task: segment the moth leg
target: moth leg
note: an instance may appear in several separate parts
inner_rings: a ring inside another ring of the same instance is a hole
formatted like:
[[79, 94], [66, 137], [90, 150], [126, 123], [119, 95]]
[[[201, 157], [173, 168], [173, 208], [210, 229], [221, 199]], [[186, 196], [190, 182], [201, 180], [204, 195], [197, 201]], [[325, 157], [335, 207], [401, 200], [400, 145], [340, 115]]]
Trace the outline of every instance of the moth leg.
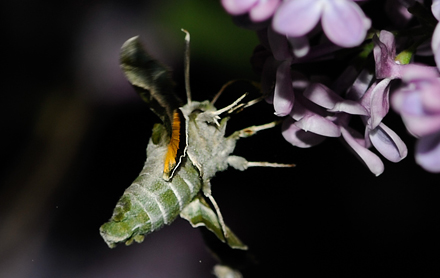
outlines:
[[244, 158], [239, 156], [230, 155], [229, 157], [228, 155], [227, 161], [228, 165], [238, 170], [243, 171], [249, 168], [250, 167], [278, 167], [276, 168], [285, 167], [293, 167], [296, 165], [294, 164], [283, 164], [279, 163], [263, 162], [252, 162], [248, 161]]
[[211, 193], [211, 185], [209, 180], [208, 180], [204, 182], [203, 189], [202, 189], [204, 194], [210, 201], [214, 208], [217, 215], [220, 226], [226, 241], [228, 241], [229, 233], [228, 235], [226, 224], [225, 226], [224, 220], [219, 207], [217, 203], [213, 197]]

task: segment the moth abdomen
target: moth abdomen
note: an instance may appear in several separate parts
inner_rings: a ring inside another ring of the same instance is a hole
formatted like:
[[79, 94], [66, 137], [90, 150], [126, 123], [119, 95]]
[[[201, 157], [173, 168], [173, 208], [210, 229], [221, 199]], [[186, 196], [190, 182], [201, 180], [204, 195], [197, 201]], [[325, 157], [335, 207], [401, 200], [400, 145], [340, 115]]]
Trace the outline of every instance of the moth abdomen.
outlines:
[[166, 224], [173, 222], [183, 209], [197, 194], [200, 190], [201, 184], [198, 171], [188, 159], [184, 158], [180, 166], [173, 177], [171, 181], [166, 181], [162, 178], [163, 164], [163, 160], [158, 160], [158, 157], [164, 157], [167, 148], [160, 142], [156, 144], [151, 139], [147, 149], [147, 160], [143, 169], [140, 174], [131, 185], [127, 188], [115, 207], [114, 212], [110, 221], [101, 226], [100, 232], [105, 241], [110, 247], [114, 247], [117, 243], [122, 242], [129, 244], [134, 240], [139, 241], [143, 241], [143, 236], [161, 228]]
[[[114, 248], [117, 243], [124, 242], [128, 245], [134, 240], [140, 243], [143, 239], [142, 235], [147, 233], [151, 228], [151, 222], [148, 214], [139, 207], [139, 203], [134, 201], [128, 194], [124, 194], [120, 199], [114, 210], [112, 217], [109, 222], [103, 224], [100, 228], [100, 233], [104, 240], [110, 248]], [[143, 223], [140, 226], [139, 223]]]

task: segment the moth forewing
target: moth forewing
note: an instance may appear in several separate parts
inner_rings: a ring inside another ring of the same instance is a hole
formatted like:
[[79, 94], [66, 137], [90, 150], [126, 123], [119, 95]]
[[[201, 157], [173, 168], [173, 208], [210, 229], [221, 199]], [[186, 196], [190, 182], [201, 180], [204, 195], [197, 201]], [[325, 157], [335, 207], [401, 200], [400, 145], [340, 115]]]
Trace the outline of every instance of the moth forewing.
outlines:
[[136, 36], [126, 41], [121, 48], [120, 57], [121, 68], [129, 81], [141, 97], [149, 106], [152, 111], [160, 118], [171, 135], [171, 125], [173, 118], [173, 114], [175, 110], [182, 106], [182, 102], [174, 92], [174, 83], [171, 77], [170, 69], [153, 58], [146, 52], [142, 46], [138, 36]]

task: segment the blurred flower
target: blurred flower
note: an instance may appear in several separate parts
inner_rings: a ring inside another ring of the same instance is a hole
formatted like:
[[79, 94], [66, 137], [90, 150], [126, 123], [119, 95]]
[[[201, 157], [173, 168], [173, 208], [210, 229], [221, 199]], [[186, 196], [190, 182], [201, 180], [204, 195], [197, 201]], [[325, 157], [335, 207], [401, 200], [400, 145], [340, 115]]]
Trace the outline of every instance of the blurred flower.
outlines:
[[281, 0], [222, 0], [221, 2], [225, 10], [229, 13], [233, 15], [239, 15], [249, 13], [249, 16], [252, 21], [257, 22], [266, 20], [270, 18], [281, 3]]
[[[306, 148], [319, 144], [327, 137], [341, 137], [375, 175], [379, 175], [385, 170], [379, 154], [391, 162], [398, 162], [407, 156], [407, 147], [398, 135], [383, 122], [390, 109], [390, 96], [394, 94], [393, 107], [401, 115], [408, 130], [419, 139], [416, 152], [416, 161], [429, 171], [440, 172], [440, 85], [440, 23], [433, 31], [431, 20], [426, 12], [425, 1], [417, 0], [388, 0], [380, 6], [390, 18], [382, 18], [385, 25], [394, 24], [393, 30], [412, 24], [408, 30], [390, 32], [383, 30], [373, 36], [371, 41], [365, 38], [372, 22], [360, 7], [366, 0], [287, 0], [281, 1], [245, 0], [222, 0], [225, 9], [232, 14], [248, 13], [252, 21], [265, 20], [273, 16], [271, 21], [260, 22], [256, 29], [261, 43], [266, 49], [260, 66], [262, 89], [267, 101], [273, 104], [276, 116], [287, 116], [283, 123], [282, 132], [284, 138], [294, 146]], [[411, 64], [420, 55], [428, 62], [431, 56], [439, 68]], [[440, 20], [440, 0], [427, 1], [436, 20]], [[345, 61], [349, 61], [344, 70], [335, 81], [329, 83], [329, 77], [335, 76], [335, 70], [340, 70], [339, 61]], [[354, 117], [359, 117], [364, 125], [362, 132], [353, 128], [351, 122]], [[263, 17], [252, 16], [253, 10], [263, 6], [267, 7]], [[370, 0], [368, 12], [374, 11], [374, 3]], [[404, 86], [394, 92], [400, 83], [401, 78]], [[297, 72], [303, 68], [307, 75]], [[379, 155], [369, 149], [376, 148]], [[370, 63], [372, 54], [374, 58], [374, 64]], [[397, 42], [394, 34], [400, 35]], [[396, 47], [401, 52], [396, 56]]]
[[304, 36], [310, 32], [317, 24], [321, 19], [321, 24], [324, 31], [328, 38], [334, 43], [343, 47], [353, 47], [359, 45], [364, 41], [367, 31], [371, 25], [371, 21], [365, 15], [359, 6], [351, 0], [287, 0], [279, 7], [274, 16], [273, 21], [273, 28], [278, 32], [294, 38]]
[[276, 74], [276, 84], [274, 90], [274, 96], [273, 103], [275, 110], [275, 115], [280, 116], [284, 116], [288, 115], [291, 111], [293, 106], [294, 98], [294, 92], [292, 86], [292, 81], [290, 77], [290, 60], [285, 60], [287, 61], [282, 62], [278, 68]]
[[[394, 25], [398, 27], [402, 27], [406, 25], [411, 19], [413, 17], [411, 13], [408, 12], [408, 8], [413, 5], [416, 1], [416, 0], [387, 0], [385, 3], [385, 11], [388, 15], [389, 19], [393, 22]], [[418, 1], [416, 2], [421, 2], [421, 0], [417, 0]]]
[[416, 146], [416, 155], [415, 153], [416, 162], [425, 169], [432, 172], [440, 172], [440, 77], [439, 72], [431, 67], [417, 65], [408, 65], [403, 71], [402, 79], [406, 86], [398, 90], [393, 94], [392, 101], [393, 108], [401, 115], [406, 127], [410, 133], [419, 139]]
[[[439, 67], [440, 63], [440, 24], [437, 24], [433, 34], [432, 37], [431, 45], [437, 67]], [[431, 8], [431, 10], [434, 16], [437, 20], [440, 20], [440, 0], [433, 0]]]

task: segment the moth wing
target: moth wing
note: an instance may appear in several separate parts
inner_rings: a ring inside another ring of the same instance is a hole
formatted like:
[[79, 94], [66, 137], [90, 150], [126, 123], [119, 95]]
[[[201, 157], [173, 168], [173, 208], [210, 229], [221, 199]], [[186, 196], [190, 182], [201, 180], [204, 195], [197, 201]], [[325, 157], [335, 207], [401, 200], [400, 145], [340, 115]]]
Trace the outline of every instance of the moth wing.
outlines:
[[208, 230], [214, 233], [222, 242], [226, 242], [231, 248], [238, 249], [247, 250], [247, 246], [241, 242], [241, 241], [226, 225], [226, 229], [228, 236], [226, 240], [223, 234], [217, 215], [209, 206], [203, 197], [199, 195], [189, 204], [184, 208], [180, 214], [181, 217], [189, 221], [193, 227], [205, 226]]
[[144, 101], [148, 104], [150, 108], [162, 121], [166, 127], [169, 135], [171, 136], [172, 129], [173, 111], [177, 109], [183, 104], [174, 92], [174, 83], [171, 78], [170, 71], [167, 67], [151, 57], [143, 47], [138, 36], [126, 40], [121, 49], [120, 58], [121, 67], [129, 81]]

